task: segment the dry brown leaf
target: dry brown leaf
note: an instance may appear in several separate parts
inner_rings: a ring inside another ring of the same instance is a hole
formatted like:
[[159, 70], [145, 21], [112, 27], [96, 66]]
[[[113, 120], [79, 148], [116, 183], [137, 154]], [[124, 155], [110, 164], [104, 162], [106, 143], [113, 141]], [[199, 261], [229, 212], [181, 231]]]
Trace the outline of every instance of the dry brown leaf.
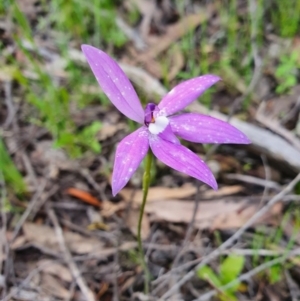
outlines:
[[118, 247], [118, 249], [113, 247], [109, 248], [102, 249], [96, 250], [92, 252], [89, 253], [89, 257], [97, 259], [104, 259], [115, 254], [116, 252], [121, 251], [128, 251], [133, 249], [137, 247], [137, 243], [135, 242], [126, 242], [124, 243]]
[[102, 141], [113, 136], [120, 130], [126, 129], [126, 127], [127, 127], [125, 123], [111, 124], [107, 123], [103, 123], [103, 124], [98, 134], [97, 133], [97, 138], [101, 141]]
[[[251, 205], [245, 204], [245, 209], [241, 207], [241, 211], [237, 210], [231, 212], [227, 214], [220, 213], [219, 215], [214, 218], [213, 222], [210, 227], [212, 230], [217, 229], [227, 229], [238, 228], [245, 224], [260, 208], [260, 204], [253, 204]], [[273, 206], [271, 210], [264, 215], [256, 224], [276, 224], [276, 220], [273, 218], [282, 212], [282, 204], [278, 203]]]
[[[139, 216], [140, 212], [139, 209], [131, 208], [127, 214], [125, 222], [126, 226], [129, 228], [133, 235], [137, 236], [137, 231]], [[149, 236], [150, 230], [150, 222], [148, 217], [144, 212], [142, 223], [141, 231], [141, 235], [143, 240], [147, 238]]]
[[[246, 200], [237, 202], [221, 200], [211, 201], [204, 201], [200, 202], [198, 211], [196, 215], [195, 226], [200, 229], [224, 229], [239, 228], [255, 213], [259, 210], [260, 202], [250, 203]], [[181, 223], [189, 223], [192, 218], [194, 207], [194, 201], [189, 201], [170, 200], [163, 202], [151, 202], [146, 204], [145, 211], [151, 214], [150, 219], [152, 221], [163, 221]], [[263, 216], [259, 222], [268, 223], [273, 222], [272, 218], [281, 212], [282, 208], [282, 204], [276, 204], [268, 213]]]
[[25, 245], [26, 243], [26, 237], [22, 235], [18, 236], [15, 240], [14, 239], [10, 245], [10, 248], [14, 250], [19, 248]]
[[70, 291], [63, 287], [61, 283], [55, 278], [49, 274], [43, 274], [42, 278], [42, 282], [40, 286], [40, 287], [43, 291], [45, 293], [49, 296], [50, 295], [66, 300], [70, 298]]
[[[196, 193], [197, 189], [194, 185], [190, 184], [186, 184], [182, 186], [177, 188], [160, 187], [156, 187], [150, 188], [148, 193], [147, 202], [168, 200], [169, 199], [181, 199], [192, 196]], [[235, 185], [231, 186], [226, 186], [221, 188], [216, 191], [212, 190], [208, 190], [201, 192], [200, 198], [213, 198], [226, 196], [236, 194], [244, 190], [243, 186], [239, 185]], [[136, 204], [141, 204], [143, 194], [143, 190], [137, 190], [134, 195], [133, 200], [132, 197], [133, 193], [132, 189], [125, 188], [118, 193], [127, 201], [132, 201]]]
[[121, 202], [117, 203], [116, 204], [109, 201], [103, 201], [103, 204], [101, 212], [101, 216], [105, 217], [109, 217], [113, 215], [114, 213], [119, 211], [125, 209], [127, 205], [125, 202]]
[[231, 186], [226, 186], [222, 187], [217, 190], [216, 191], [211, 189], [206, 191], [202, 194], [201, 195], [202, 198], [219, 198], [221, 197], [233, 195], [242, 192], [244, 189], [244, 187], [240, 185], [233, 185]]
[[62, 280], [70, 283], [72, 280], [72, 275], [70, 271], [66, 267], [54, 260], [43, 259], [38, 262], [38, 266], [41, 267], [43, 272], [46, 273], [50, 274], [59, 278]]
[[[197, 189], [194, 185], [190, 184], [186, 184], [182, 186], [177, 188], [157, 187], [149, 188], [147, 200], [147, 202], [158, 200], [174, 199], [175, 198], [177, 199], [184, 198], [188, 197], [196, 193]], [[143, 191], [141, 190], [137, 190], [132, 200], [132, 189], [128, 189], [126, 188], [122, 190], [118, 193], [127, 201], [132, 201], [137, 204], [141, 204], [142, 199], [143, 195]]]
[[82, 201], [90, 205], [96, 206], [97, 207], [101, 207], [102, 204], [101, 201], [93, 196], [88, 192], [84, 190], [73, 187], [71, 187], [64, 191], [69, 195], [81, 200]]
[[[50, 227], [43, 225], [39, 225], [32, 223], [27, 222], [23, 226], [23, 231], [26, 238], [27, 242], [39, 244], [45, 247], [49, 248], [58, 252], [60, 252], [60, 247], [58, 243], [57, 237], [54, 230]], [[84, 254], [89, 253], [96, 250], [103, 249], [103, 243], [97, 239], [93, 238], [88, 238], [72, 232], [64, 232], [64, 236], [67, 246], [70, 250], [72, 252], [79, 254]]]

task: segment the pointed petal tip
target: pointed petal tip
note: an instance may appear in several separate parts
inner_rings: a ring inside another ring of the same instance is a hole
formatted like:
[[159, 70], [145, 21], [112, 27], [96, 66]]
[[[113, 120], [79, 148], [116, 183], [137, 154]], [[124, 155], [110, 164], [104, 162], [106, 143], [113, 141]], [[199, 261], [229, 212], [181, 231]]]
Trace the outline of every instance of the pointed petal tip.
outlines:
[[95, 47], [91, 45], [85, 44], [81, 44], [81, 48], [83, 52], [93, 51], [97, 51], [98, 53], [102, 53], [109, 57], [108, 54], [107, 54], [103, 51], [102, 50]]
[[199, 180], [203, 182], [206, 184], [212, 188], [213, 190], [217, 191], [218, 189], [218, 185], [216, 180], [213, 174], [211, 174], [211, 176], [205, 183], [204, 180], [204, 179]]
[[94, 46], [91, 46], [87, 44], [82, 44], [81, 46], [81, 50], [85, 53], [86, 52]]
[[246, 135], [241, 132], [240, 133], [240, 137], [236, 140], [235, 144], [251, 144], [252, 142]]
[[253, 142], [246, 136], [245, 135], [244, 142], [241, 144], [250, 144]]
[[111, 186], [112, 192], [112, 196], [115, 197], [116, 197], [116, 196], [126, 185], [129, 181], [130, 180], [123, 182], [125, 181], [116, 181], [116, 183], [113, 182], [115, 182], [113, 179]]
[[217, 191], [218, 189], [218, 185], [216, 181], [215, 182], [211, 187], [213, 188], [213, 190]]
[[128, 183], [131, 177], [137, 169], [143, 159], [146, 155], [148, 151], [149, 147], [148, 136], [148, 131], [146, 127], [142, 127], [137, 130], [121, 140], [116, 149], [113, 171], [112, 176], [112, 184], [111, 184], [113, 196], [117, 195], [122, 188]]
[[112, 194], [114, 198], [119, 192], [122, 188], [120, 189], [116, 187], [114, 187], [113, 183], [112, 186]]
[[213, 74], [206, 74], [195, 78], [195, 81], [198, 81], [199, 83], [203, 83], [208, 85], [207, 89], [211, 87], [213, 85], [220, 81], [222, 81], [222, 78], [220, 76]]
[[222, 81], [222, 78], [220, 76], [213, 74], [206, 74], [208, 75], [203, 75], [203, 77], [211, 77], [211, 80], [212, 78], [215, 82]]
[[96, 52], [98, 56], [100, 55], [104, 55], [106, 59], [110, 59], [110, 57], [104, 52], [102, 50], [90, 45], [86, 44], [82, 44], [81, 47], [82, 52], [86, 55], [84, 56], [92, 55]]

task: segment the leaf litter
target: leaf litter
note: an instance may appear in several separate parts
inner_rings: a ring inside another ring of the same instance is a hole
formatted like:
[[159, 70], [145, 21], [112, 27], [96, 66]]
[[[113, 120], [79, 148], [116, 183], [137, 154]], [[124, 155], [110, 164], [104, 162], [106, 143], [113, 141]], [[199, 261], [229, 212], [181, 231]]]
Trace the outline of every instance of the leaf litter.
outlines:
[[[8, 104], [15, 106], [17, 113], [1, 133], [11, 156], [30, 184], [29, 194], [22, 198], [8, 190], [6, 213], [6, 230], [7, 244], [1, 239], [2, 246], [0, 256], [1, 276], [1, 293], [5, 300], [83, 300], [83, 295], [78, 287], [61, 250], [56, 232], [47, 214], [47, 206], [53, 207], [61, 226], [66, 246], [74, 263], [80, 270], [79, 278], [84, 279], [94, 295], [94, 300], [123, 300], [134, 296], [139, 300], [143, 300], [141, 271], [135, 255], [136, 245], [135, 238], [142, 193], [139, 182], [131, 181], [115, 199], [110, 194], [110, 180], [115, 143], [129, 131], [130, 125], [112, 108], [93, 101], [78, 113], [78, 106], [72, 106], [71, 115], [78, 129], [98, 119], [103, 122], [96, 139], [102, 143], [102, 153], [98, 155], [89, 154], [80, 159], [70, 159], [65, 151], [53, 147], [53, 137], [38, 124], [29, 124], [33, 111], [26, 101], [26, 95], [16, 76], [19, 71], [26, 80], [36, 82], [40, 77], [24, 53], [24, 49], [39, 58], [38, 64], [50, 75], [57, 87], [65, 85], [71, 77], [67, 69], [70, 61], [81, 68], [85, 63], [78, 46], [83, 41], [75, 41], [69, 44], [67, 60], [59, 51], [50, 25], [47, 35], [42, 35], [43, 28], [37, 28], [36, 23], [42, 15], [47, 19], [47, 10], [34, 0], [18, 1], [20, 10], [26, 15], [34, 31], [35, 47], [21, 36], [22, 49], [12, 41], [11, 22], [0, 22], [4, 43], [1, 64], [12, 55], [20, 65], [20, 69], [8, 64], [0, 70], [1, 93], [7, 98], [0, 105], [0, 122], [5, 124]], [[212, 158], [216, 167], [220, 188], [217, 192], [200, 187], [199, 204], [187, 246], [181, 247], [193, 216], [197, 187], [183, 176], [158, 165], [153, 185], [150, 189], [142, 230], [146, 253], [153, 278], [154, 300], [168, 292], [168, 285], [160, 280], [167, 277], [176, 254], [180, 254], [180, 265], [172, 270], [183, 278], [195, 264], [215, 249], [232, 233], [237, 231], [288, 183], [299, 169], [298, 133], [299, 113], [297, 86], [288, 94], [277, 96], [274, 86], [276, 65], [282, 53], [298, 50], [297, 37], [290, 44], [275, 34], [265, 33], [269, 54], [261, 50], [261, 55], [271, 57], [262, 74], [264, 86], [253, 89], [248, 111], [236, 108], [241, 115], [232, 117], [231, 122], [242, 129], [254, 141], [250, 149], [223, 147]], [[194, 48], [199, 66], [205, 55], [212, 64], [222, 59], [222, 51], [219, 47], [224, 41], [224, 29], [216, 27], [223, 22], [217, 2], [212, 5], [202, 6], [196, 0], [184, 5], [184, 13], [179, 12], [179, 7], [166, 0], [153, 2], [134, 0], [122, 3], [118, 14], [143, 42], [144, 48], [138, 48], [131, 41], [117, 51], [107, 46], [118, 57], [122, 67], [134, 84], [149, 98], [157, 101], [168, 91], [162, 82], [173, 86], [180, 81], [177, 75], [188, 71], [187, 56], [180, 42], [191, 33], [194, 44], [202, 48], [200, 30], [206, 26], [210, 31], [206, 55]], [[253, 248], [251, 257], [259, 256], [257, 264], [264, 262], [259, 253], [274, 245], [295, 250], [299, 247], [299, 237], [294, 234], [298, 226], [298, 206], [285, 201], [274, 204], [236, 243], [239, 251], [251, 251], [252, 244], [257, 244], [257, 249]], [[234, 65], [224, 64], [219, 74], [225, 79], [216, 89], [216, 97], [212, 101], [211, 116], [226, 118], [217, 111], [227, 112], [234, 98], [247, 92], [248, 83]], [[243, 298], [276, 299], [269, 279], [270, 272], [251, 277], [253, 290], [245, 291]], [[177, 289], [182, 300], [196, 300], [212, 287], [194, 278]], [[43, 179], [47, 181], [41, 202], [26, 217], [23, 210], [31, 207], [28, 202]], [[293, 278], [295, 289], [299, 291], [299, 264], [296, 256], [288, 262], [294, 265], [290, 268], [281, 268]], [[82, 88], [83, 93], [100, 94], [102, 90], [94, 84], [83, 83]], [[282, 300], [292, 292], [281, 278], [277, 287]], [[141, 21], [131, 26], [126, 13], [137, 8]], [[16, 223], [24, 216], [24, 221], [16, 239], [10, 242]], [[12, 97], [5, 96], [2, 86], [8, 81], [13, 83]], [[197, 102], [189, 108], [202, 112], [208, 110]], [[246, 269], [255, 269], [252, 258], [246, 257]], [[249, 10], [239, 0], [240, 18]], [[246, 182], [238, 175], [251, 175], [257, 182]], [[207, 150], [200, 146], [193, 146], [196, 153], [204, 155]], [[164, 288], [159, 290], [154, 282], [159, 279]], [[219, 101], [222, 97], [231, 100], [224, 105]], [[254, 119], [260, 107], [261, 114], [254, 125]], [[216, 267], [219, 260], [211, 260], [209, 264]], [[278, 182], [276, 186], [263, 184], [272, 181]], [[285, 200], [292, 200], [296, 195], [287, 195]], [[9, 206], [22, 203], [21, 209]], [[77, 190], [72, 193], [65, 193], [69, 188]], [[25, 155], [29, 161], [20, 160]], [[236, 177], [225, 177], [230, 173]], [[247, 64], [247, 58], [240, 65]]]

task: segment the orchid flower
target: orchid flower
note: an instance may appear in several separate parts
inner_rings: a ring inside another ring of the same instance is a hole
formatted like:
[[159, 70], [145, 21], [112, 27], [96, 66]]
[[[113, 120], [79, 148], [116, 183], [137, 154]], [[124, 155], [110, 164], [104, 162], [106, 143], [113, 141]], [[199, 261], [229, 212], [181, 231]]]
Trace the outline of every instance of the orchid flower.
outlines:
[[181, 144], [177, 136], [191, 142], [204, 143], [225, 143], [246, 144], [250, 143], [249, 139], [240, 131], [228, 123], [203, 114], [191, 113], [174, 114], [180, 111], [196, 99], [210, 87], [220, 80], [219, 76], [208, 74], [187, 80], [174, 87], [170, 92], [163, 97], [159, 104], [149, 103], [143, 108], [133, 87], [126, 75], [115, 61], [103, 51], [88, 45], [82, 45], [82, 50], [102, 90], [120, 112], [129, 118], [141, 124], [140, 128], [124, 138], [118, 145], [116, 151], [112, 179], [112, 191], [114, 196], [125, 186], [146, 155], [150, 147], [154, 155], [165, 164], [174, 169], [202, 181], [216, 190], [217, 184], [215, 177], [209, 168], [200, 157]]

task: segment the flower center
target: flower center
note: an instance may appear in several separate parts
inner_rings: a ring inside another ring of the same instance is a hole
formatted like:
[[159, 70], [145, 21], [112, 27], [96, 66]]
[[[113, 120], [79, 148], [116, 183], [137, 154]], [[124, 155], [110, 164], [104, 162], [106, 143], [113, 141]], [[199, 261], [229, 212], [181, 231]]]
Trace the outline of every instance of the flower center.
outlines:
[[169, 123], [169, 119], [165, 116], [159, 116], [159, 109], [157, 105], [153, 103], [150, 103], [146, 105], [145, 112], [144, 123], [148, 128], [150, 132], [151, 133], [157, 135], [161, 133], [165, 130]]
[[155, 118], [154, 113], [158, 111], [159, 110], [157, 106], [153, 103], [150, 103], [146, 105], [145, 111], [144, 124], [148, 127], [150, 123], [154, 123], [155, 122]]

